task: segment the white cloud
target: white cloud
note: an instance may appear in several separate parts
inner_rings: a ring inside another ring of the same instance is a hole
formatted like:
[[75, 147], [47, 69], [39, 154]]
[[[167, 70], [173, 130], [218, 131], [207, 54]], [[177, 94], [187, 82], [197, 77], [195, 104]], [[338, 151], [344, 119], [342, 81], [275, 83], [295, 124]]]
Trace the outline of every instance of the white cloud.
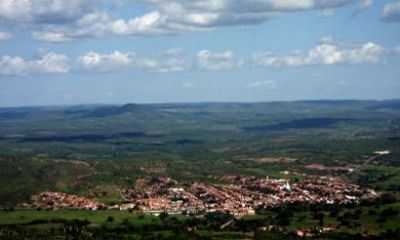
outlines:
[[152, 71], [159, 72], [178, 72], [183, 71], [189, 68], [189, 64], [190, 64], [188, 60], [184, 54], [182, 49], [170, 49], [165, 51], [162, 55], [154, 60], [153, 60], [155, 64], [152, 66], [146, 66], [147, 69]]
[[0, 0], [0, 21], [13, 26], [32, 30], [32, 37], [37, 40], [58, 43], [80, 38], [90, 37], [90, 38], [103, 36], [107, 33], [105, 28], [110, 28], [109, 25], [112, 20], [109, 14], [98, 10], [103, 4], [103, 0], [14, 0]]
[[3, 56], [0, 60], [0, 75], [18, 76], [22, 76], [40, 73], [65, 73], [69, 72], [70, 68], [68, 64], [68, 58], [64, 55], [50, 52], [37, 59], [30, 60], [26, 60], [20, 57]]
[[64, 25], [47, 25], [42, 27], [40, 31], [36, 31], [33, 33], [33, 37], [38, 40], [56, 43], [59, 42], [64, 42], [76, 39], [87, 38], [96, 38], [101, 37], [112, 34], [110, 25], [112, 20], [111, 16], [104, 12], [93, 12], [85, 15], [80, 18], [76, 21], [72, 23]]
[[65, 42], [73, 40], [72, 39], [62, 33], [52, 32], [33, 32], [33, 37], [34, 39], [47, 42], [58, 43]]
[[112, 53], [108, 54], [103, 54], [95, 52], [89, 52], [83, 55], [78, 58], [78, 62], [81, 67], [86, 70], [103, 72], [114, 71], [120, 69], [136, 69], [153, 72], [160, 72], [160, 73], [184, 71], [187, 66], [186, 60], [178, 49], [171, 49], [166, 51], [159, 56], [151, 57], [143, 57], [139, 56], [135, 53], [127, 53], [116, 51]]
[[[201, 50], [194, 56], [188, 56], [183, 53], [183, 49], [167, 49], [158, 55], [148, 56], [142, 56], [132, 52], [125, 52], [115, 51], [109, 54], [105, 54], [94, 52], [89, 52], [79, 57], [78, 61], [80, 68], [90, 71], [96, 71], [100, 72], [115, 71], [120, 69], [127, 70], [138, 70], [163, 73], [170, 72], [178, 72], [190, 70], [217, 71], [230, 71], [244, 67], [244, 62], [243, 58], [236, 57], [234, 53], [230, 50], [214, 52], [209, 50]], [[378, 63], [384, 59], [384, 57], [390, 53], [396, 53], [395, 49], [387, 49], [377, 44], [370, 42], [356, 46], [348, 46], [334, 42], [333, 38], [327, 37], [321, 40], [319, 44], [306, 52], [298, 50], [291, 54], [279, 56], [269, 52], [264, 52], [253, 55], [252, 63], [258, 66], [275, 67], [297, 67], [315, 65], [356, 64], [371, 64]], [[264, 86], [271, 83], [263, 82]]]
[[32, 62], [31, 63], [34, 71], [32, 72], [53, 73], [65, 73], [69, 72], [68, 57], [62, 54], [58, 54], [50, 52], [46, 54], [39, 59]]
[[241, 61], [236, 60], [234, 55], [232, 51], [216, 52], [212, 52], [208, 50], [203, 50], [197, 53], [197, 65], [201, 70], [217, 71], [230, 70], [239, 67], [244, 63]]
[[322, 65], [345, 64], [378, 63], [386, 53], [386, 50], [380, 45], [370, 42], [364, 44], [360, 46], [346, 48], [332, 42], [323, 42], [310, 50], [305, 54], [300, 53], [283, 56], [278, 56], [268, 52], [266, 52], [259, 54], [255, 54], [254, 59], [255, 64], [261, 66], [284, 67], [291, 67], [313, 65]]
[[8, 40], [12, 38], [13, 38], [13, 34], [12, 34], [8, 32], [0, 32], [0, 41], [7, 40]]
[[147, 71], [152, 72], [164, 73], [175, 72], [180, 72], [186, 70], [185, 65], [187, 64], [182, 61], [172, 58], [166, 58], [166, 59], [159, 57], [160, 58], [154, 57], [143, 57], [145, 58], [140, 58], [136, 59], [135, 64], [133, 67]]
[[274, 0], [249, 0], [245, 1], [241, 0], [194, 0], [190, 1], [180, 0], [141, 0], [153, 4], [158, 8], [158, 10], [167, 20], [167, 24], [173, 28], [188, 29], [211, 28], [221, 26], [244, 25], [251, 25], [263, 23], [278, 13], [285, 13], [299, 11], [320, 10], [326, 12], [331, 12], [336, 8], [350, 5], [358, 1], [365, 2], [365, 0]]
[[389, 3], [385, 5], [383, 11], [382, 16], [383, 20], [391, 22], [400, 22], [400, 1], [396, 1], [396, 2]]
[[67, 0], [69, 1], [61, 0], [0, 0], [0, 19], [12, 22], [21, 23], [57, 24], [63, 24], [66, 22], [74, 21], [89, 11], [94, 7], [95, 1], [89, 0]]
[[[115, 51], [110, 53], [99, 53], [94, 51], [88, 52], [76, 58], [73, 70], [82, 70], [92, 72], [107, 72], [123, 70], [129, 70], [165, 73], [192, 70], [217, 71], [229, 71], [241, 68], [244, 64], [244, 61], [236, 57], [232, 51], [225, 51], [215, 52], [208, 50], [203, 50], [192, 56], [185, 55], [182, 49], [176, 48], [172, 48], [164, 51], [156, 55], [142, 56], [132, 52]], [[316, 65], [357, 64], [372, 64], [381, 62], [389, 54], [396, 55], [400, 53], [400, 48], [393, 48], [387, 49], [377, 44], [370, 42], [356, 46], [352, 46], [336, 43], [329, 36], [321, 40], [319, 44], [306, 52], [298, 50], [291, 54], [279, 56], [269, 52], [264, 52], [253, 55], [253, 64], [258, 66], [273, 67], [296, 67]], [[64, 55], [51, 52], [45, 52], [33, 59], [26, 59], [16, 56], [4, 56], [0, 58], [0, 75], [20, 76], [24, 76], [42, 73], [66, 73], [70, 72], [69, 58]], [[248, 88], [262, 87], [275, 88], [275, 83], [271, 81], [261, 81], [248, 84]], [[184, 87], [190, 87], [189, 84]]]
[[110, 22], [110, 31], [115, 34], [124, 35], [139, 35], [144, 34], [142, 35], [155, 34], [164, 34], [169, 32], [168, 28], [166, 28], [167, 22], [167, 18], [161, 15], [158, 11], [154, 11], [142, 16], [131, 19], [127, 21], [121, 19]]
[[152, 5], [153, 10], [143, 15], [125, 19], [112, 17], [110, 13], [100, 9], [100, 0], [35, 0], [4, 0], [0, 4], [0, 19], [11, 19], [17, 22], [27, 22], [37, 24], [33, 34], [34, 39], [51, 42], [64, 42], [72, 39], [100, 37], [114, 35], [149, 36], [164, 34], [177, 34], [183, 32], [212, 30], [218, 27], [261, 24], [265, 22], [279, 14], [300, 11], [318, 10], [326, 14], [331, 14], [338, 8], [351, 5], [359, 1], [363, 5], [368, 5], [371, 0], [245, 0], [162, 0], [137, 0]]
[[79, 64], [85, 69], [89, 70], [104, 71], [108, 71], [117, 69], [123, 67], [129, 66], [132, 62], [132, 56], [135, 53], [123, 53], [116, 51], [110, 54], [103, 54], [97, 53], [92, 51], [85, 54], [78, 59]]
[[[168, 49], [155, 56], [141, 56], [132, 52], [129, 53], [116, 51], [109, 54], [103, 54], [95, 52], [89, 52], [79, 57], [77, 61], [80, 68], [90, 71], [107, 72], [121, 69], [128, 70], [141, 70], [151, 72], [167, 73], [172, 72], [179, 72], [192, 69], [192, 67], [196, 67], [201, 70], [212, 71], [230, 70], [240, 67], [243, 63], [235, 58], [233, 53], [231, 51], [217, 52], [213, 52], [206, 50], [199, 51], [195, 58], [189, 59], [189, 57], [184, 54], [182, 49], [175, 48], [173, 49]], [[195, 64], [191, 63], [194, 60]]]
[[65, 42], [73, 39], [88, 38], [96, 38], [113, 35], [122, 35], [145, 36], [168, 34], [172, 34], [177, 31], [169, 28], [165, 17], [161, 16], [159, 12], [153, 12], [128, 20], [112, 18], [107, 12], [94, 12], [86, 15], [79, 19], [74, 24], [55, 26], [49, 26], [45, 27], [40, 31], [34, 33], [33, 37], [39, 40], [51, 42]]
[[360, 3], [360, 7], [363, 8], [367, 8], [373, 5], [374, 1], [373, 3], [373, 0], [361, 0]]

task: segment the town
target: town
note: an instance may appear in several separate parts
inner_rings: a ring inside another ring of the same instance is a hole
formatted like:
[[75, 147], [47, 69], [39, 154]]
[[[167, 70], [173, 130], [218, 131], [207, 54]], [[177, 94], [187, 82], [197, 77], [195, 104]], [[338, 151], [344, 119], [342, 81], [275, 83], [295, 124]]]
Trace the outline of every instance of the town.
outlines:
[[32, 197], [32, 204], [26, 204], [25, 207], [49, 209], [60, 209], [65, 208], [93, 210], [108, 209], [131, 210], [137, 210], [147, 214], [158, 215], [162, 213], [192, 215], [197, 215], [212, 212], [224, 212], [239, 218], [248, 215], [254, 215], [257, 209], [281, 206], [285, 204], [324, 204], [333, 205], [356, 204], [363, 200], [374, 199], [380, 195], [372, 189], [362, 188], [357, 185], [348, 183], [338, 177], [308, 176], [301, 180], [292, 181], [285, 179], [278, 179], [237, 176], [224, 176], [218, 180], [222, 183], [216, 184], [197, 182], [182, 184], [168, 177], [155, 177], [147, 179], [139, 179], [133, 188], [121, 190], [122, 204], [108, 206], [93, 200], [63, 193], [44, 192]]

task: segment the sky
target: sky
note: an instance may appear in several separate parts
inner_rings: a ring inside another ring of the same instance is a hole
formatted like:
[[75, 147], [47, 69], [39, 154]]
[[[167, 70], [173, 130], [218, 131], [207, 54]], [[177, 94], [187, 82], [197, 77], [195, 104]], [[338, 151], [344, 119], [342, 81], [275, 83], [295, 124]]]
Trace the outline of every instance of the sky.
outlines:
[[109, 104], [181, 102], [248, 102], [329, 99], [389, 99], [400, 98], [400, 0], [130, 0], [0, 0], [0, 107], [14, 106], [65, 105], [102, 103]]

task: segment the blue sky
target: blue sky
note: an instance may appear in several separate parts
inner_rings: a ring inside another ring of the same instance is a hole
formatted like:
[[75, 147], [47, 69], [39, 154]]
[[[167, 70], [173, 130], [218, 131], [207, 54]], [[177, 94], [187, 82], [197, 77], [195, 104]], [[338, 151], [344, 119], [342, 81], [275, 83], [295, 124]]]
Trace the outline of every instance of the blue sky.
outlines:
[[0, 5], [0, 106], [53, 105], [96, 103], [128, 103], [228, 101], [243, 102], [310, 99], [385, 99], [400, 98], [400, 0], [191, 0], [118, 0], [114, 1], [98, 0], [1, 0]]

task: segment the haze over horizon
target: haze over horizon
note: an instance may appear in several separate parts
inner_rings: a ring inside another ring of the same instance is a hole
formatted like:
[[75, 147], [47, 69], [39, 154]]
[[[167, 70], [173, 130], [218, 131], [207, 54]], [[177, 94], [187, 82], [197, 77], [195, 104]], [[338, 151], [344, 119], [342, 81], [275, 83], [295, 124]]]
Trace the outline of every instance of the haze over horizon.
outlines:
[[221, 102], [259, 102], [301, 100], [381, 99], [400, 99], [400, 0], [297, 0], [252, 0], [248, 1], [230, 0], [138, 0], [134, 1], [120, 0], [115, 1], [95, 0], [2, 0], [0, 4], [0, 107], [17, 106], [94, 104]]
[[34, 104], [18, 105], [0, 106], [0, 109], [37, 108], [48, 108], [56, 107], [54, 108], [63, 107], [71, 107], [100, 106], [110, 106], [123, 107], [129, 105], [191, 105], [214, 104], [214, 105], [221, 104], [259, 104], [282, 103], [297, 103], [302, 102], [306, 103], [313, 102], [325, 102], [329, 103], [342, 102], [396, 102], [400, 101], [400, 99], [393, 99], [389, 98], [387, 99], [305, 99], [283, 100], [278, 100], [256, 101], [196, 101], [180, 102], [172, 101], [150, 102], [117, 102], [113, 103], [91, 102], [84, 103], [58, 104]]

